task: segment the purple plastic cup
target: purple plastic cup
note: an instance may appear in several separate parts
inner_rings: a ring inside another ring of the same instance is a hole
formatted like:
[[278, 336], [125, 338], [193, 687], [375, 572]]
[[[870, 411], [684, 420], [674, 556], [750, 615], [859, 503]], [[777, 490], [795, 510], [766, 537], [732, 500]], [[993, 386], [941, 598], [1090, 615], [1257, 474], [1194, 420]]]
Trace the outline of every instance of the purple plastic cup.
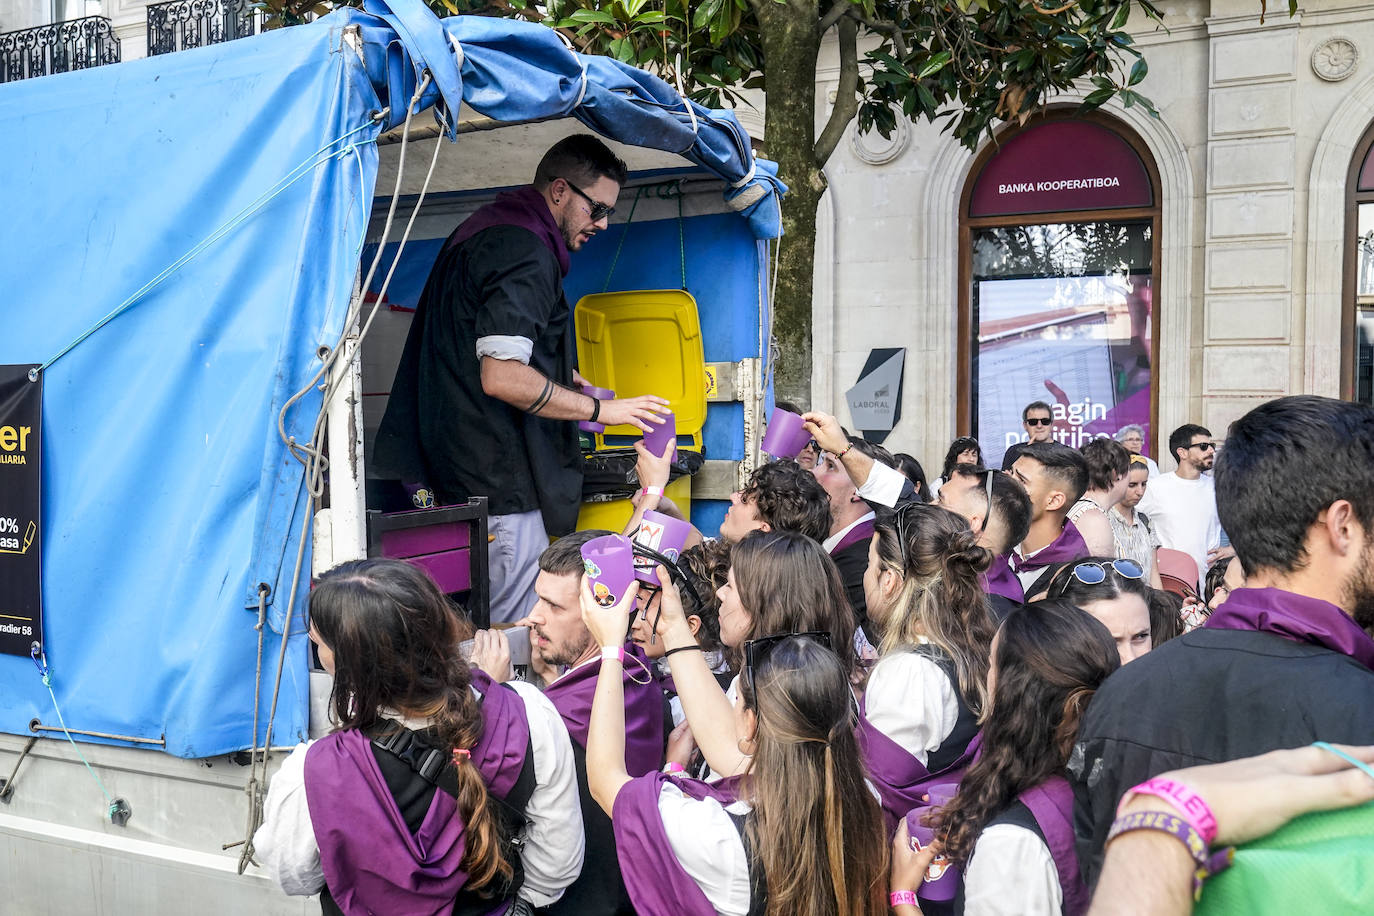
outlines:
[[[582, 393], [600, 400], [607, 400], [614, 399], [615, 395], [614, 391], [589, 385], [582, 385]], [[585, 432], [594, 433], [603, 433], [606, 427], [603, 423], [585, 420], [578, 423], [579, 429]]]
[[677, 459], [675, 415], [671, 412], [660, 414], [664, 421], [661, 425], [650, 424], [651, 430], [643, 435], [643, 440], [650, 453], [660, 457], [669, 443], [673, 445], [672, 453], [669, 457], [671, 462]]
[[[691, 529], [690, 523], [650, 510], [645, 512], [639, 528], [634, 537], [634, 543], [655, 551], [676, 563]], [[635, 578], [650, 585], [661, 586], [655, 567], [657, 562], [648, 557], [634, 556]]]
[[580, 548], [593, 599], [604, 608], [612, 606], [620, 601], [635, 578], [634, 560], [631, 541], [622, 535], [613, 534], [591, 539]]
[[804, 426], [804, 420], [800, 415], [781, 409], [775, 408], [767, 423], [766, 431], [761, 444], [762, 450], [776, 458], [796, 458], [812, 438]]
[[[957, 894], [961, 880], [959, 869], [943, 855], [937, 855], [928, 867], [921, 885], [916, 891], [919, 899], [935, 902], [952, 901]], [[914, 810], [907, 815], [908, 834], [923, 848], [934, 840], [934, 830], [919, 823], [920, 818], [932, 809], [923, 808]]]

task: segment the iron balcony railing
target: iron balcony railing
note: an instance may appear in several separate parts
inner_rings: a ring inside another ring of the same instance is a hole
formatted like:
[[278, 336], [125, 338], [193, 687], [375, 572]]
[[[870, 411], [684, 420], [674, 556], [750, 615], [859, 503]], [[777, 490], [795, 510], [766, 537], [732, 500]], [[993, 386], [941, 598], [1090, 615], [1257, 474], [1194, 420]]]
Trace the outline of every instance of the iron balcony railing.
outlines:
[[147, 24], [148, 56], [152, 56], [229, 41], [258, 34], [260, 17], [251, 0], [175, 0], [147, 5]]
[[0, 34], [0, 83], [84, 69], [119, 62], [121, 58], [120, 42], [113, 32], [109, 18], [90, 16]]

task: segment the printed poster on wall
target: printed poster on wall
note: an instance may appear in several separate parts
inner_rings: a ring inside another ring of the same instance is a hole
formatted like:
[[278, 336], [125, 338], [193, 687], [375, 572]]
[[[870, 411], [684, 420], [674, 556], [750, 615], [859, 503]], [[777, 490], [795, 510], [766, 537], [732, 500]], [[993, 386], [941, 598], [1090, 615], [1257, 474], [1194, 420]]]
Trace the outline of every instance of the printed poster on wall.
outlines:
[[42, 376], [36, 381], [29, 380], [30, 365], [0, 365], [0, 653], [30, 657], [34, 642], [42, 643], [41, 570], [41, 428]]

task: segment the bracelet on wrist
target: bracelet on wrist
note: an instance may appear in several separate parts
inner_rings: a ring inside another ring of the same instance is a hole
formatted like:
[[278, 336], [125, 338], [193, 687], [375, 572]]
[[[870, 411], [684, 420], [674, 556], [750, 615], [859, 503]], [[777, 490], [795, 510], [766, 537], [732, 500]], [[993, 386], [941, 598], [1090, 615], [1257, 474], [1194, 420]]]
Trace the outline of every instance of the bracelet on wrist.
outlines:
[[853, 443], [851, 442], [843, 449], [836, 453], [834, 457], [837, 461], [842, 460], [845, 455], [853, 448]]
[[625, 652], [623, 646], [614, 645], [601, 647], [601, 658], [603, 662], [609, 660], [615, 660], [619, 662], [623, 665], [625, 660]]
[[592, 397], [593, 406], [591, 415], [588, 422], [594, 423], [598, 421], [601, 407], [601, 399], [594, 397]]
[[1135, 795], [1148, 795], [1164, 799], [1177, 808], [1183, 818], [1196, 829], [1205, 844], [1210, 845], [1215, 839], [1217, 831], [1217, 822], [1209, 806], [1203, 798], [1186, 785], [1166, 778], [1156, 777], [1135, 786], [1126, 793], [1117, 809], [1119, 814]]
[[685, 768], [682, 764], [675, 761], [668, 761], [663, 768], [662, 772], [669, 775], [676, 774], [685, 773]]
[[890, 906], [895, 907], [902, 905], [909, 905], [919, 907], [916, 893], [910, 890], [892, 891], [890, 897]]
[[663, 497], [666, 487], [654, 485], [642, 487], [639, 493], [643, 496], [652, 496]]
[[1212, 853], [1197, 830], [1184, 818], [1175, 812], [1157, 811], [1138, 811], [1116, 818], [1110, 829], [1105, 843], [1109, 844], [1124, 833], [1140, 830], [1158, 831], [1172, 837], [1182, 843], [1194, 862], [1193, 881], [1194, 900], [1200, 899], [1203, 883], [1205, 879], [1226, 869], [1231, 864], [1234, 851], [1230, 846]]
[[695, 650], [704, 652], [698, 644], [688, 644], [665, 650], [662, 657], [666, 658], [676, 653]]

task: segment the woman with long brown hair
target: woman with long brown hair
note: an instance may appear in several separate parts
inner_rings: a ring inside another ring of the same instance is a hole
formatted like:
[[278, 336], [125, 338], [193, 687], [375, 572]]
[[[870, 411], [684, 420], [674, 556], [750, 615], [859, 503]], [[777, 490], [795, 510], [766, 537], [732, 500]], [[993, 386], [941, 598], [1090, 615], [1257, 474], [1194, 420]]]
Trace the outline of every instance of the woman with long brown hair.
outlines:
[[[872, 916], [888, 912], [885, 883], [888, 846], [879, 808], [867, 788], [854, 732], [856, 722], [849, 669], [831, 649], [828, 631], [767, 635], [743, 643], [739, 699], [729, 720], [746, 763], [739, 777], [715, 785], [657, 773], [633, 779], [626, 773], [620, 647], [632, 595], [611, 609], [598, 606], [583, 589], [583, 619], [604, 648], [587, 749], [589, 781], [593, 796], [613, 818], [622, 873], [637, 910], [643, 916], [700, 916], [761, 913], [770, 916]], [[664, 639], [669, 651], [699, 656], [671, 585], [664, 589]]]
[[936, 842], [949, 862], [963, 868], [962, 912], [967, 916], [1013, 912], [1030, 916], [1076, 916], [1086, 911], [1087, 891], [1079, 876], [1073, 847], [1072, 792], [1064, 776], [1081, 718], [1098, 686], [1121, 665], [1114, 641], [1102, 623], [1063, 600], [1034, 602], [1011, 614], [997, 632], [989, 676], [990, 706], [983, 721], [981, 756], [965, 771], [956, 796], [935, 815]]
[[865, 692], [861, 731], [867, 762], [886, 811], [894, 821], [916, 805], [934, 773], [953, 777], [971, 759], [979, 718], [986, 701], [986, 673], [995, 624], [979, 577], [993, 560], [962, 516], [936, 505], [911, 503], [876, 524], [864, 585], [870, 617], [881, 633], [881, 656], [869, 675]]
[[273, 778], [265, 805], [265, 822], [253, 838], [257, 859], [289, 894], [320, 894], [324, 913], [506, 913], [514, 906], [548, 906], [577, 877], [583, 860], [582, 824], [568, 735], [553, 705], [529, 684], [498, 685], [458, 655], [459, 622], [432, 581], [423, 572], [401, 561], [376, 559], [347, 562], [322, 575], [309, 600], [310, 634], [324, 668], [335, 676], [330, 708], [335, 730], [322, 739], [296, 747]]

